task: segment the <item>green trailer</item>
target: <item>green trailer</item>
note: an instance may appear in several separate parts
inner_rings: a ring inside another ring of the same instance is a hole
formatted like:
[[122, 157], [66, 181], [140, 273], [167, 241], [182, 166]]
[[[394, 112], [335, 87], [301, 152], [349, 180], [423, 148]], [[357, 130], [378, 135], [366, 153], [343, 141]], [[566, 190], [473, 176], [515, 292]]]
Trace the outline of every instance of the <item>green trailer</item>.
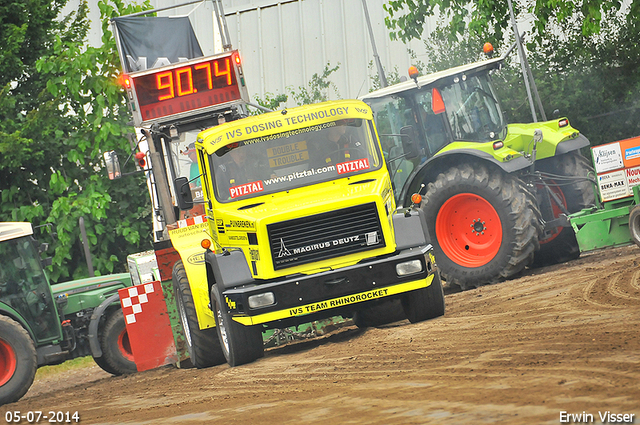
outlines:
[[584, 209], [569, 216], [569, 221], [575, 232], [579, 247], [581, 252], [591, 251], [596, 249], [626, 245], [634, 243], [640, 247], [640, 137], [636, 137], [591, 148], [596, 180], [593, 187], [596, 192], [597, 205]]

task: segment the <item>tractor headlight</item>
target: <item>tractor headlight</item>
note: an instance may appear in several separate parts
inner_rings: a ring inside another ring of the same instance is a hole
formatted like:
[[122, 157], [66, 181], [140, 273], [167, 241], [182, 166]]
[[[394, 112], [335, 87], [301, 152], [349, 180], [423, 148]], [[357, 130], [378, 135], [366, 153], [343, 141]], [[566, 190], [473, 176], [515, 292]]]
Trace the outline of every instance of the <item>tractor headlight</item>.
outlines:
[[406, 262], [396, 264], [396, 272], [398, 276], [402, 276], [414, 274], [422, 272], [423, 269], [422, 262], [417, 259]]
[[263, 294], [252, 295], [248, 297], [248, 303], [250, 308], [254, 309], [269, 306], [275, 304], [275, 296], [273, 292], [261, 293]]

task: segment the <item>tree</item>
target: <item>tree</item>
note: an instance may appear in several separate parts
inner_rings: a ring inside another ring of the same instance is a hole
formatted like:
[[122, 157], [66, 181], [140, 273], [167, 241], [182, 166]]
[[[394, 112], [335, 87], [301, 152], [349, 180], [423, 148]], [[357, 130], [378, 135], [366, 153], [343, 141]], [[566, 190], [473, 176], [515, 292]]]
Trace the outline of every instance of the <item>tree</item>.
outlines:
[[[559, 115], [568, 117], [572, 125], [588, 137], [593, 145], [595, 145], [640, 135], [640, 75], [637, 71], [637, 64], [640, 60], [640, 45], [636, 42], [640, 37], [640, 27], [631, 24], [621, 16], [610, 14], [603, 19], [600, 34], [583, 37], [581, 22], [569, 19], [562, 27], [564, 31], [552, 31], [543, 41], [541, 46], [530, 45], [529, 60], [547, 116], [551, 118], [555, 110], [559, 110]], [[481, 48], [483, 40], [466, 29], [458, 42], [452, 43], [446, 30], [438, 29], [426, 37], [425, 44], [430, 52], [428, 63], [415, 63], [422, 73], [430, 73], [483, 59]], [[501, 71], [493, 74], [494, 85], [509, 122], [531, 122], [532, 118], [519, 64], [515, 54], [506, 59]], [[511, 43], [510, 39], [498, 43], [496, 50], [504, 52]]]
[[[388, 15], [385, 19], [386, 26], [393, 31], [390, 34], [392, 39], [399, 38], [404, 41], [421, 37], [426, 18], [436, 16], [447, 22], [446, 27], [451, 39], [455, 40], [467, 28], [473, 33], [494, 42], [502, 39], [505, 31], [510, 25], [508, 5], [505, 0], [391, 0], [383, 6]], [[624, 10], [625, 4], [620, 0], [534, 0], [528, 8], [514, 0], [513, 5], [517, 16], [527, 11], [534, 18], [533, 23], [537, 41], [541, 42], [548, 33], [548, 26], [557, 22], [563, 24], [572, 19], [579, 19], [582, 35], [587, 36], [599, 33], [603, 15]], [[631, 0], [626, 18], [629, 24], [637, 25], [640, 21], [640, 0]]]
[[[256, 102], [261, 106], [274, 110], [287, 101], [290, 95], [297, 105], [301, 105], [328, 101], [329, 91], [330, 88], [339, 98], [337, 88], [333, 82], [329, 80], [330, 75], [339, 69], [340, 63], [332, 68], [330, 63], [327, 63], [324, 68], [321, 74], [314, 73], [310, 81], [304, 86], [300, 86], [296, 89], [290, 87], [286, 87], [288, 94], [278, 94], [266, 93], [264, 99], [256, 98]], [[262, 111], [257, 111], [256, 114], [264, 113]]]
[[573, 125], [588, 137], [593, 145], [609, 142], [640, 135], [640, 75], [637, 66], [640, 60], [640, 46], [637, 41], [640, 37], [640, 25], [610, 11], [602, 20], [600, 33], [585, 37], [582, 31], [582, 22], [573, 18], [562, 25], [562, 33], [553, 30], [552, 34], [562, 34], [562, 36], [550, 36], [541, 41], [540, 46], [536, 49], [531, 48], [529, 58], [533, 66], [543, 102], [549, 112], [558, 109], [562, 116], [567, 116]]
[[36, 225], [51, 223], [57, 235], [50, 276], [54, 282], [87, 276], [87, 269], [79, 240], [78, 218], [84, 216], [93, 261], [97, 274], [126, 270], [126, 255], [150, 247], [151, 223], [149, 201], [143, 176], [111, 182], [104, 174], [101, 152], [112, 149], [129, 151], [130, 147], [125, 136], [131, 131], [124, 91], [116, 84], [120, 68], [114, 40], [109, 30], [108, 21], [111, 17], [141, 10], [140, 6], [133, 5], [125, 6], [121, 0], [99, 1], [103, 29], [103, 46], [96, 48], [86, 46], [87, 2], [81, 2], [78, 9], [59, 21], [54, 20], [66, 0], [50, 0], [37, 3], [22, 1], [18, 8], [14, 2], [11, 7], [24, 12], [24, 16], [3, 20], [0, 38], [9, 40], [9, 49], [1, 53], [0, 68], [9, 70], [1, 75], [3, 86], [0, 96], [0, 186], [1, 195], [0, 220], [28, 221]]

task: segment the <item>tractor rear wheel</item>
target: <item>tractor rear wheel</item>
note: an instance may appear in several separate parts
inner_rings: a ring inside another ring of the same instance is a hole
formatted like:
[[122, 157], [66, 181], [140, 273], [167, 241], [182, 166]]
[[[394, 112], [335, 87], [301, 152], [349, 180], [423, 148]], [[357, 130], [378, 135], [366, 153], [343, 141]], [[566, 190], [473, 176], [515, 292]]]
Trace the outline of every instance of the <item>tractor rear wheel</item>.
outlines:
[[200, 329], [191, 290], [184, 266], [182, 261], [177, 261], [173, 268], [172, 275], [175, 297], [180, 321], [183, 328], [186, 342], [187, 350], [189, 354], [191, 364], [197, 368], [204, 368], [223, 364], [226, 360], [215, 328]]
[[0, 405], [14, 402], [20, 399], [28, 390], [32, 384], [34, 379], [37, 367], [37, 359], [36, 350], [33, 342], [26, 330], [16, 321], [8, 317], [0, 315]]
[[473, 166], [464, 163], [450, 168], [438, 176], [434, 183], [429, 183], [422, 205], [441, 274], [449, 285], [458, 285], [464, 290], [510, 278], [520, 272], [533, 261], [534, 252], [538, 248], [539, 214], [532, 195], [518, 178], [497, 169], [492, 169], [482, 164]]
[[119, 375], [137, 373], [137, 368], [133, 356], [126, 327], [125, 320], [122, 310], [118, 309], [109, 315], [100, 335], [100, 342], [103, 355], [99, 360], [94, 359], [101, 368], [109, 373], [119, 376]]
[[[595, 204], [595, 196], [593, 184], [589, 179], [595, 176], [594, 171], [586, 158], [577, 151], [573, 151], [568, 153], [536, 162], [536, 169], [544, 174], [543, 178], [548, 188], [554, 193], [555, 197], [549, 196], [545, 193], [546, 189], [543, 185], [537, 185], [540, 211], [544, 220], [549, 221], [555, 219], [566, 210], [570, 213], [574, 213]], [[537, 267], [564, 262], [578, 258], [580, 253], [574, 230], [570, 227], [560, 227], [539, 235], [540, 250], [536, 252], [533, 265]], [[555, 199], [560, 200], [560, 206]]]

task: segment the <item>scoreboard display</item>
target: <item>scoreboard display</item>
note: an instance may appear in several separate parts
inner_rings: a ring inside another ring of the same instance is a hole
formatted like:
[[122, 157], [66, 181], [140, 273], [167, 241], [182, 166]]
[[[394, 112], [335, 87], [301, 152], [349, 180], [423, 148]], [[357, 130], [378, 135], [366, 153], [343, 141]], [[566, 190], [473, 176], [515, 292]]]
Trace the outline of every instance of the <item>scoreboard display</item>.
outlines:
[[233, 104], [248, 102], [248, 95], [240, 62], [240, 58], [237, 51], [232, 51], [223, 54], [199, 58], [158, 68], [132, 73], [124, 77], [124, 82], [133, 114], [135, 125], [139, 127], [150, 123], [167, 123], [172, 120], [198, 113], [222, 109]]

